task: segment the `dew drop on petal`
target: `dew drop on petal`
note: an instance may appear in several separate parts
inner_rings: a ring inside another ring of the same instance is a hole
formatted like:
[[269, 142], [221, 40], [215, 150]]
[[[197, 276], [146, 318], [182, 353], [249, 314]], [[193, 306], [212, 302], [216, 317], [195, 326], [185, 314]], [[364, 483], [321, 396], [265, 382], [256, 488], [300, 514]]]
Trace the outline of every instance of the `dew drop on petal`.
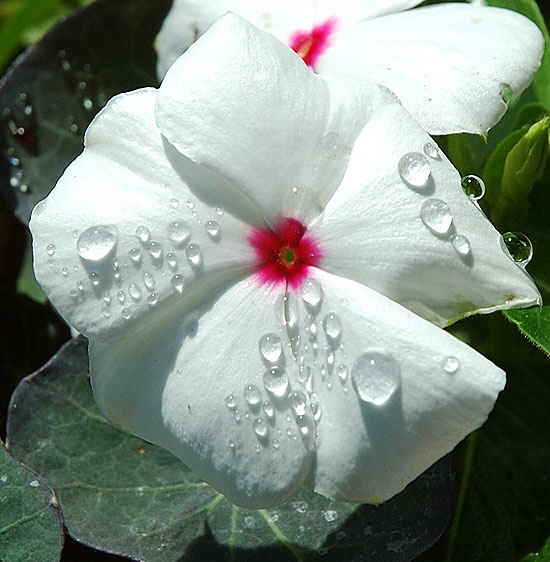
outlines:
[[320, 421], [322, 414], [322, 410], [320, 404], [317, 400], [312, 398], [311, 402], [310, 403], [310, 409], [315, 423], [317, 423]]
[[386, 403], [389, 399], [399, 387], [401, 377], [399, 364], [391, 355], [375, 351], [363, 353], [355, 362], [352, 368], [351, 376], [354, 387], [361, 400], [380, 406]]
[[428, 160], [423, 154], [415, 152], [407, 153], [399, 160], [398, 167], [399, 174], [403, 181], [410, 187], [418, 189], [426, 187], [430, 178], [431, 172], [430, 166]]
[[458, 234], [452, 238], [452, 244], [456, 252], [462, 257], [466, 257], [470, 254], [471, 250], [471, 246], [469, 241], [467, 237], [462, 235]]
[[150, 291], [154, 289], [156, 284], [154, 279], [150, 272], [144, 272], [143, 277], [144, 283], [146, 287]]
[[457, 372], [460, 366], [460, 362], [459, 361], [456, 357], [452, 356], [448, 356], [443, 360], [442, 365], [443, 370], [447, 373], [452, 374]]
[[531, 241], [525, 234], [516, 232], [507, 232], [501, 235], [501, 247], [510, 258], [521, 267], [526, 267], [531, 260], [533, 255], [533, 247]]
[[345, 384], [348, 378], [348, 369], [346, 365], [344, 364], [340, 364], [337, 368], [336, 373], [337, 371], [337, 375], [342, 383], [343, 384]]
[[250, 384], [245, 387], [244, 395], [246, 401], [249, 406], [258, 406], [261, 401], [261, 396], [260, 392], [256, 386], [252, 384]]
[[153, 260], [160, 260], [162, 257], [163, 251], [161, 246], [158, 242], [154, 241], [152, 241], [148, 244], [147, 248], [150, 255]]
[[450, 209], [445, 201], [438, 199], [428, 199], [422, 204], [420, 212], [420, 218], [426, 227], [433, 232], [440, 235], [444, 235], [448, 233], [453, 221]]
[[188, 261], [192, 268], [199, 268], [202, 264], [202, 256], [200, 248], [197, 244], [189, 244], [186, 248], [185, 252]]
[[167, 228], [167, 234], [170, 241], [177, 246], [182, 246], [190, 239], [191, 235], [191, 229], [189, 225], [183, 220], [178, 220], [170, 223]]
[[236, 408], [236, 400], [233, 394], [231, 394], [227, 396], [224, 401], [227, 408], [232, 409]]
[[131, 283], [128, 289], [128, 293], [132, 299], [133, 300], [137, 302], [137, 301], [141, 300], [142, 296], [142, 292], [138, 285], [135, 283]]
[[282, 345], [281, 338], [277, 335], [273, 333], [268, 334], [264, 335], [260, 338], [259, 345], [260, 353], [264, 360], [268, 362], [273, 364], [278, 363], [281, 358], [282, 354]]
[[461, 181], [461, 185], [464, 192], [470, 199], [476, 201], [480, 199], [484, 196], [486, 190], [484, 181], [479, 177], [475, 175], [468, 175], [463, 177]]
[[293, 410], [295, 415], [300, 416], [304, 416], [306, 412], [306, 398], [305, 394], [300, 391], [293, 391], [289, 397], [291, 406]]
[[147, 297], [147, 301], [150, 306], [153, 306], [157, 304], [159, 296], [157, 292], [156, 291], [152, 291]]
[[138, 226], [136, 229], [135, 233], [138, 238], [142, 243], [146, 243], [150, 240], [151, 234], [148, 228], [144, 226]]
[[131, 261], [135, 264], [139, 264], [141, 263], [142, 255], [141, 250], [138, 248], [134, 247], [129, 250], [128, 254]]
[[177, 293], [182, 294], [184, 289], [184, 279], [183, 275], [179, 274], [174, 274], [171, 280], [171, 282], [172, 286]]
[[177, 257], [175, 253], [172, 252], [168, 252], [166, 256], [167, 263], [170, 269], [175, 270], [176, 270], [178, 265], [177, 261]]
[[263, 402], [262, 407], [264, 412], [269, 419], [273, 418], [274, 414], [275, 414], [273, 406], [270, 402], [266, 400], [266, 401]]
[[440, 160], [441, 158], [439, 151], [439, 150], [436, 144], [432, 142], [429, 142], [424, 145], [423, 150], [424, 154], [430, 158], [434, 160]]
[[325, 333], [328, 339], [332, 341], [336, 341], [340, 338], [342, 330], [341, 322], [338, 316], [334, 313], [330, 313], [325, 316], [323, 321], [323, 325]]
[[255, 434], [260, 438], [264, 438], [267, 436], [268, 430], [267, 424], [266, 424], [264, 419], [262, 418], [256, 418], [253, 423], [253, 426]]
[[48, 244], [46, 248], [47, 255], [51, 257], [55, 255], [56, 249], [55, 245], [51, 244]]
[[338, 515], [337, 511], [333, 510], [324, 510], [323, 509], [322, 514], [326, 522], [333, 522], [337, 520]]
[[322, 301], [323, 297], [323, 291], [321, 285], [314, 279], [308, 278], [310, 279], [306, 279], [301, 288], [301, 293], [303, 301], [312, 308], [315, 309], [319, 307]]
[[121, 290], [117, 292], [117, 300], [118, 300], [120, 304], [124, 304], [126, 298], [125, 295], [124, 291]]
[[84, 260], [91, 262], [99, 262], [105, 259], [115, 248], [117, 241], [117, 233], [114, 227], [100, 225], [89, 228], [82, 232], [79, 236], [77, 242], [77, 250], [80, 257]]
[[281, 397], [285, 396], [288, 390], [289, 383], [287, 373], [280, 367], [274, 366], [265, 372], [263, 379], [266, 390], [277, 397]]
[[205, 228], [206, 232], [211, 239], [216, 240], [220, 237], [221, 229], [221, 228], [218, 222], [214, 220], [208, 220], [205, 224]]
[[129, 309], [127, 308], [123, 308], [121, 312], [122, 317], [127, 320], [131, 317], [131, 313]]

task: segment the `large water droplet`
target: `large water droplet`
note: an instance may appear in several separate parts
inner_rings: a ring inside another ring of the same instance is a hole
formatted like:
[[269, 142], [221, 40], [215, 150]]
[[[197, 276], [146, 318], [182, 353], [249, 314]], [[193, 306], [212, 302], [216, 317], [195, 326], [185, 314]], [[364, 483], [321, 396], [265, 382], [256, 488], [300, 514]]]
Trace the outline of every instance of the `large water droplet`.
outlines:
[[256, 418], [253, 423], [253, 425], [254, 431], [259, 438], [264, 438], [267, 436], [268, 430], [267, 424], [266, 424], [264, 419], [262, 418]]
[[148, 228], [144, 226], [138, 226], [136, 229], [135, 233], [138, 238], [141, 242], [145, 244], [146, 243], [150, 240], [151, 234]]
[[167, 230], [168, 237], [171, 242], [177, 246], [182, 246], [190, 239], [191, 235], [191, 229], [189, 225], [182, 220], [172, 222], [168, 225]]
[[442, 363], [442, 367], [443, 369], [446, 373], [453, 374], [459, 370], [460, 364], [459, 360], [455, 357], [453, 356], [449, 356], [444, 359]]
[[308, 278], [303, 284], [301, 288], [301, 293], [303, 301], [309, 306], [314, 309], [317, 309], [320, 305], [322, 301], [323, 295], [323, 291], [321, 285], [314, 279]]
[[115, 227], [98, 225], [87, 229], [80, 234], [77, 241], [77, 250], [80, 257], [85, 260], [91, 262], [98, 262], [103, 260], [112, 253], [117, 243], [117, 232]]
[[138, 248], [131, 248], [128, 253], [130, 259], [133, 263], [137, 265], [141, 263], [142, 255], [141, 250]]
[[218, 240], [220, 236], [221, 232], [221, 228], [218, 222], [214, 220], [208, 220], [205, 224], [205, 229], [209, 237], [214, 240]]
[[153, 260], [161, 260], [162, 258], [163, 251], [161, 246], [158, 242], [154, 241], [151, 241], [147, 246], [148, 251], [150, 255]]
[[328, 339], [335, 342], [340, 338], [342, 330], [341, 322], [338, 316], [334, 313], [330, 313], [323, 319], [323, 325], [325, 333]]
[[533, 255], [533, 247], [531, 241], [525, 234], [516, 232], [506, 232], [501, 237], [501, 247], [510, 258], [516, 263], [522, 267], [526, 267], [531, 260]]
[[395, 359], [389, 354], [374, 351], [372, 352], [366, 352], [357, 359], [353, 366], [351, 374], [352, 380], [356, 391], [362, 400], [378, 406], [385, 404], [388, 400], [399, 387], [401, 378], [399, 365]]
[[202, 256], [200, 248], [197, 244], [189, 244], [186, 248], [185, 252], [189, 263], [193, 268], [199, 268], [202, 264]]
[[465, 257], [469, 256], [471, 250], [471, 246], [469, 241], [467, 237], [462, 235], [458, 234], [452, 237], [452, 244], [455, 250], [460, 256]]
[[252, 384], [250, 384], [245, 387], [244, 395], [245, 399], [249, 406], [258, 406], [261, 401], [261, 396], [260, 392], [256, 386]]
[[260, 352], [264, 360], [268, 362], [273, 364], [278, 363], [281, 358], [282, 354], [282, 345], [281, 338], [277, 335], [273, 333], [264, 335], [260, 338], [259, 345]]
[[174, 290], [180, 294], [182, 294], [184, 289], [184, 279], [183, 275], [179, 274], [175, 274], [172, 278], [171, 281], [172, 287], [173, 285]]
[[305, 394], [300, 391], [293, 391], [289, 397], [291, 406], [296, 416], [304, 416], [306, 412], [306, 398]]
[[403, 181], [410, 187], [417, 189], [421, 189], [427, 186], [431, 173], [431, 171], [429, 163], [426, 157], [420, 153], [412, 152], [407, 154], [406, 154], [399, 160], [398, 167], [399, 174]]
[[142, 292], [138, 285], [135, 283], [131, 283], [128, 289], [128, 292], [130, 296], [134, 301], [138, 301], [141, 300], [142, 296]]
[[288, 377], [285, 371], [280, 367], [275, 366], [265, 372], [263, 379], [266, 390], [277, 397], [282, 397], [286, 395], [289, 384]]
[[433, 232], [440, 235], [444, 235], [448, 233], [453, 221], [450, 209], [445, 201], [438, 199], [428, 199], [422, 204], [420, 212], [420, 217], [425, 226]]
[[476, 201], [480, 199], [484, 196], [486, 188], [485, 189], [485, 184], [481, 178], [475, 175], [468, 175], [463, 177], [461, 181], [462, 188], [465, 194], [472, 200]]

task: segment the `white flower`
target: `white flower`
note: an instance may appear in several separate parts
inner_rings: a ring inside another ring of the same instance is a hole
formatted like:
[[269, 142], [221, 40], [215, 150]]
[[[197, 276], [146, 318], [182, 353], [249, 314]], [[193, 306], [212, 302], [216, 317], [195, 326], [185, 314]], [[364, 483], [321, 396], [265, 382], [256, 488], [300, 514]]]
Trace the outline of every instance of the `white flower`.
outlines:
[[143, 438], [167, 448], [235, 503], [255, 508], [286, 501], [304, 481], [326, 496], [377, 503], [394, 495], [484, 421], [504, 383], [504, 373], [471, 348], [401, 305], [444, 323], [470, 313], [538, 303], [539, 295], [530, 278], [501, 250], [499, 234], [460, 188], [460, 175], [391, 94], [377, 86], [324, 78], [312, 73], [292, 51], [235, 15], [226, 15], [172, 66], [159, 90], [147, 88], [114, 97], [87, 129], [84, 152], [70, 165], [47, 199], [35, 208], [31, 221], [37, 277], [64, 318], [89, 338], [91, 376], [96, 399], [107, 418]]
[[266, 31], [270, 32], [302, 55], [305, 61], [321, 74], [342, 73], [384, 85], [394, 92], [412, 115], [429, 133], [437, 135], [464, 132], [485, 134], [504, 114], [508, 97], [522, 93], [539, 66], [544, 48], [544, 40], [538, 28], [528, 19], [513, 11], [478, 5], [447, 3], [407, 10], [419, 4], [421, 0], [175, 0], [157, 38], [158, 72], [161, 79], [172, 63], [218, 17], [229, 11], [235, 12]]

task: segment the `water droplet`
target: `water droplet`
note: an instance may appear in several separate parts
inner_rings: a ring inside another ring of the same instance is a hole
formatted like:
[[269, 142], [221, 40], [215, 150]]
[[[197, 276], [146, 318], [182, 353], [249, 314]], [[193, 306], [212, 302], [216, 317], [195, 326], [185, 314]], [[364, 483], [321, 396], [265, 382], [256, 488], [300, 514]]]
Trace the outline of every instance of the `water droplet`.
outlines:
[[234, 408], [234, 419], [236, 423], [240, 423], [241, 419], [240, 413], [238, 408]]
[[188, 261], [193, 268], [199, 268], [202, 264], [202, 256], [200, 248], [197, 244], [189, 244], [186, 248], [185, 252], [187, 257]]
[[261, 401], [261, 395], [259, 389], [254, 385], [250, 384], [246, 386], [244, 393], [245, 399], [249, 406], [258, 406]]
[[273, 446], [275, 449], [279, 449], [280, 445], [280, 443], [278, 439], [273, 439], [273, 443], [272, 441]]
[[310, 404], [310, 409], [312, 413], [315, 423], [317, 423], [320, 421], [322, 414], [322, 410], [320, 405], [318, 401], [312, 397]]
[[100, 284], [100, 279], [97, 273], [95, 272], [91, 272], [90, 274], [90, 278], [94, 287], [98, 287]]
[[180, 203], [178, 199], [172, 198], [169, 202], [171, 208], [175, 209], [179, 208]]
[[340, 364], [337, 368], [337, 375], [342, 383], [343, 384], [345, 384], [347, 380], [348, 376], [348, 369], [346, 365], [344, 364]]
[[456, 252], [461, 256], [465, 257], [469, 255], [471, 251], [471, 246], [469, 241], [467, 237], [462, 235], [458, 234], [452, 237], [452, 244]]
[[144, 272], [143, 277], [144, 283], [147, 289], [151, 291], [155, 288], [156, 284], [154, 279], [152, 275], [148, 272]]
[[221, 231], [221, 228], [218, 222], [213, 220], [208, 220], [205, 224], [205, 229], [208, 235], [211, 239], [215, 240], [219, 239]]
[[282, 348], [281, 338], [277, 334], [270, 333], [262, 336], [259, 342], [259, 346], [260, 352], [263, 358], [268, 362], [273, 364], [278, 363], [281, 358], [283, 349]]
[[39, 487], [39, 485], [40, 485], [38, 480], [33, 480], [29, 482], [29, 486], [35, 488]]
[[253, 425], [254, 431], [259, 438], [264, 438], [267, 436], [268, 430], [267, 424], [265, 422], [263, 418], [256, 418], [254, 421]]
[[501, 247], [510, 258], [516, 263], [522, 267], [526, 267], [531, 260], [533, 255], [533, 249], [531, 241], [525, 234], [516, 232], [506, 232], [501, 237]]
[[133, 248], [129, 250], [128, 254], [131, 261], [135, 264], [140, 264], [142, 258], [142, 254], [140, 249], [138, 248]]
[[125, 300], [125, 293], [121, 290], [117, 292], [117, 298], [120, 304], [124, 304]]
[[424, 145], [423, 150], [424, 154], [430, 158], [436, 160], [440, 160], [441, 158], [439, 151], [439, 150], [436, 144], [431, 142], [429, 142]]
[[171, 252], [168, 252], [166, 256], [168, 266], [173, 270], [176, 270], [178, 265], [177, 261], [177, 257], [175, 253]]
[[426, 157], [420, 153], [413, 152], [406, 154], [399, 160], [398, 167], [399, 174], [403, 181], [410, 187], [418, 189], [426, 187], [430, 178], [431, 172], [429, 163]]
[[457, 372], [460, 366], [460, 362], [459, 361], [456, 357], [452, 356], [448, 356], [443, 360], [442, 365], [443, 370], [447, 373], [452, 374]]
[[326, 522], [333, 522], [337, 519], [338, 515], [337, 511], [333, 510], [323, 510], [322, 513], [323, 516]]
[[130, 296], [134, 301], [138, 301], [141, 300], [142, 296], [142, 292], [138, 285], [135, 283], [131, 283], [129, 287], [128, 292]]
[[153, 306], [157, 304], [159, 296], [157, 292], [156, 291], [152, 291], [147, 297], [147, 301], [150, 306]]
[[112, 301], [112, 298], [110, 294], [105, 294], [103, 298], [103, 300], [106, 306], [110, 306]]
[[264, 401], [262, 405], [264, 413], [265, 413], [268, 418], [273, 418], [275, 413], [273, 406], [268, 400]]
[[216, 207], [215, 210], [215, 211], [218, 216], [222, 216], [224, 213], [224, 212], [220, 207]]
[[51, 244], [48, 244], [46, 248], [47, 255], [51, 257], [55, 255], [56, 249], [55, 245]]
[[279, 397], [286, 395], [289, 383], [286, 372], [280, 367], [275, 366], [265, 372], [263, 379], [266, 390], [274, 395], [274, 396]]
[[320, 305], [322, 301], [323, 295], [323, 291], [321, 285], [314, 279], [308, 278], [303, 284], [301, 289], [301, 293], [303, 301], [309, 306], [314, 309], [317, 309]]
[[449, 206], [443, 200], [437, 199], [428, 199], [421, 205], [420, 217], [425, 226], [433, 232], [442, 235], [447, 234], [452, 224], [452, 217]]
[[306, 411], [306, 396], [300, 391], [293, 391], [289, 397], [291, 406], [296, 416], [304, 416]]
[[229, 444], [228, 445], [231, 450], [234, 450], [235, 448], [235, 443], [233, 441], [229, 441]]
[[67, 267], [63, 267], [61, 270], [61, 274], [65, 277], [67, 277], [69, 273], [69, 269]]
[[150, 255], [153, 260], [160, 260], [162, 257], [163, 251], [161, 246], [158, 242], [154, 241], [150, 241], [152, 242], [149, 242], [147, 248]]
[[236, 400], [233, 394], [231, 394], [227, 396], [224, 401], [226, 406], [230, 409], [234, 409], [236, 406]]
[[0, 477], [0, 481], [3, 483], [6, 483], [8, 481], [8, 477], [7, 475], [3, 475]]
[[172, 287], [173, 285], [174, 290], [181, 294], [183, 293], [184, 287], [184, 279], [183, 275], [179, 274], [175, 274], [172, 278], [171, 281]]
[[187, 205], [188, 209], [194, 209], [195, 205], [191, 200], [187, 200], [186, 203], [186, 207]]
[[122, 317], [127, 320], [131, 317], [131, 313], [129, 309], [127, 308], [123, 308], [121, 312]]
[[328, 339], [335, 342], [340, 338], [342, 330], [341, 322], [338, 316], [334, 313], [330, 313], [323, 319], [323, 325], [325, 333]]
[[170, 223], [167, 228], [167, 234], [169, 239], [174, 245], [178, 246], [182, 246], [187, 243], [191, 236], [191, 228], [185, 221], [179, 220]]
[[77, 250], [80, 257], [85, 260], [91, 262], [99, 262], [103, 260], [112, 253], [117, 243], [117, 233], [115, 227], [98, 225], [87, 229], [80, 234], [77, 241]]
[[461, 181], [461, 185], [464, 192], [470, 199], [476, 201], [480, 199], [484, 196], [485, 192], [485, 184], [481, 178], [475, 175], [468, 175], [463, 177]]
[[352, 380], [356, 391], [362, 400], [379, 406], [385, 404], [388, 400], [398, 388], [400, 384], [400, 368], [397, 362], [391, 355], [374, 351], [364, 353], [354, 363], [351, 374]]
[[144, 226], [138, 226], [136, 229], [135, 233], [139, 240], [144, 244], [150, 241], [151, 234], [148, 228]]

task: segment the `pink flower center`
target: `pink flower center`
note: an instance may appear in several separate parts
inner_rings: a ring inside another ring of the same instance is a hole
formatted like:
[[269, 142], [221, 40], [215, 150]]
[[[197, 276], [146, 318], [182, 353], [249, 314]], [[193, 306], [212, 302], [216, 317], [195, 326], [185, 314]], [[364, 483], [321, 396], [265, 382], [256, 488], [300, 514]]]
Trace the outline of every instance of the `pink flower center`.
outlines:
[[297, 289], [306, 278], [309, 267], [318, 265], [322, 257], [320, 249], [312, 236], [306, 234], [307, 230], [301, 221], [291, 218], [284, 218], [279, 221], [274, 229], [264, 229], [254, 228], [249, 232], [248, 240], [252, 247], [257, 259], [257, 277], [260, 283], [273, 285], [286, 282], [292, 289]]
[[335, 30], [338, 22], [336, 17], [332, 17], [324, 22], [314, 27], [309, 31], [298, 30], [292, 33], [290, 40], [290, 46], [304, 61], [309, 67], [314, 68], [320, 57], [327, 49], [330, 44], [330, 37]]

